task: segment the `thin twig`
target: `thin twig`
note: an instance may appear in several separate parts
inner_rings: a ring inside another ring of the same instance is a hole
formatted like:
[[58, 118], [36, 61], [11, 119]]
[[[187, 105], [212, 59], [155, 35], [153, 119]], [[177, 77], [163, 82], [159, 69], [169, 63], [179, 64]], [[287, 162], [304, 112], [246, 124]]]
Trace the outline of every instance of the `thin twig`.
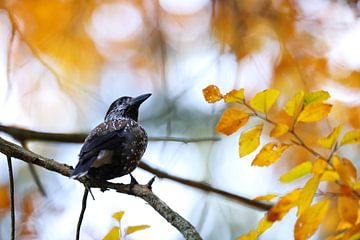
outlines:
[[15, 238], [15, 212], [14, 193], [14, 181], [12, 167], [12, 163], [11, 156], [7, 155], [8, 170], [9, 174], [10, 190], [11, 209], [11, 240], [14, 240]]
[[[47, 195], [45, 189], [35, 168], [33, 164], [28, 164], [28, 167], [32, 177], [34, 179], [35, 183], [37, 186], [39, 190], [42, 195], [42, 196], [47, 197]], [[25, 140], [20, 141], [20, 142], [23, 148], [29, 150], [27, 143]]]
[[147, 171], [156, 175], [156, 177], [169, 179], [174, 181], [203, 191], [209, 193], [215, 193], [227, 198], [231, 199], [246, 205], [257, 210], [265, 211], [269, 210], [272, 206], [271, 204], [268, 204], [257, 201], [241, 196], [222, 190], [211, 186], [205, 183], [194, 181], [171, 175], [165, 172], [155, 168], [151, 167], [151, 166], [144, 162], [140, 162], [139, 167]]
[[80, 232], [81, 226], [83, 219], [86, 208], [88, 194], [89, 192], [89, 191], [85, 186], [84, 191], [82, 202], [82, 206], [78, 221], [77, 225], [76, 236], [76, 240], [79, 240], [80, 238]]
[[319, 153], [314, 150], [306, 144], [305, 143], [300, 137], [294, 130], [292, 130], [288, 132], [290, 133], [299, 141], [297, 142], [293, 142], [300, 146], [304, 148], [316, 157], [319, 158], [321, 158], [325, 160], [328, 158], [326, 158]]
[[[294, 129], [289, 129], [289, 131], [288, 131], [292, 136], [296, 138], [297, 141], [291, 141], [295, 144], [300, 146], [304, 148], [316, 157], [319, 158], [326, 160], [328, 158], [326, 158], [319, 153], [317, 152], [306, 144], [295, 131]], [[243, 106], [245, 106], [251, 111], [253, 115], [273, 125], [277, 125], [278, 123], [272, 120], [271, 120], [266, 116], [264, 116], [260, 114], [252, 107], [247, 103], [244, 101], [238, 103], [245, 105]]]
[[[202, 239], [194, 227], [189, 222], [174, 211], [151, 191], [147, 185], [134, 184], [136, 185], [113, 183], [91, 179], [91, 183], [87, 177], [83, 177], [77, 180], [84, 184], [93, 188], [108, 189], [112, 189], [118, 192], [133, 195], [141, 198], [148, 203], [173, 226], [181, 232], [186, 239], [191, 240], [200, 240]], [[65, 176], [69, 177], [73, 170], [73, 168], [65, 164], [60, 163], [51, 159], [46, 158], [23, 148], [0, 137], [0, 152], [7, 156], [19, 159], [23, 161], [37, 165], [41, 167]]]

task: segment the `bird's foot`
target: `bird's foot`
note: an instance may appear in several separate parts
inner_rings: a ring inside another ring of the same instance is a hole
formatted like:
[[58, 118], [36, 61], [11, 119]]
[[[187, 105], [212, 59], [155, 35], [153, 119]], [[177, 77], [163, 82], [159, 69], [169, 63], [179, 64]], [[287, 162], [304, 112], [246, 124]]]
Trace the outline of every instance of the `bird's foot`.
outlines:
[[154, 183], [156, 176], [152, 177], [146, 185], [149, 190], [152, 191], [152, 184]]

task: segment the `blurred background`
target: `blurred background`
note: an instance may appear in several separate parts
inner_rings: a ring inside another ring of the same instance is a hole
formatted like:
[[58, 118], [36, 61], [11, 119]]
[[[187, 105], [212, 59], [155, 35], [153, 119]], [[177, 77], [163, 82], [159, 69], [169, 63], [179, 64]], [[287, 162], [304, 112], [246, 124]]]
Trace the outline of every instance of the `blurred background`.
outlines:
[[[280, 110], [284, 103], [298, 91], [327, 90], [332, 96], [331, 103], [335, 105], [328, 121], [309, 126], [299, 126], [303, 139], [310, 144], [317, 142], [313, 134], [325, 135], [340, 122], [348, 128], [360, 128], [360, 19], [360, 5], [357, 1], [333, 0], [191, 0], [153, 0], [0, 0], [0, 123], [34, 130], [64, 133], [87, 132], [101, 122], [108, 107], [114, 99], [124, 95], [134, 96], [151, 92], [153, 96], [140, 107], [140, 121], [150, 136], [193, 138], [218, 136], [213, 129], [226, 106], [223, 102], [212, 105], [205, 102], [201, 90], [209, 84], [217, 84], [224, 92], [243, 87], [247, 98], [266, 88], [278, 88], [282, 94], [271, 118], [282, 120], [285, 116]], [[239, 132], [229, 137], [196, 143], [187, 143], [163, 141], [150, 143], [143, 159], [148, 164], [176, 176], [207, 183], [215, 187], [250, 198], [270, 193], [283, 194], [297, 186], [304, 185], [306, 178], [287, 185], [279, 183], [278, 177], [290, 167], [310, 158], [309, 154], [299, 149], [287, 152], [279, 162], [268, 168], [250, 167], [256, 152], [240, 160], [238, 152]], [[25, 162], [13, 160], [18, 239], [71, 239], [75, 237], [76, 224], [80, 210], [83, 187], [77, 182], [42, 169], [36, 169], [48, 195], [45, 199], [38, 191]], [[218, 195], [210, 194], [164, 179], [157, 179], [153, 186], [154, 192], [171, 207], [195, 225], [204, 239], [234, 239], [254, 228], [264, 213]], [[182, 239], [181, 235], [156, 212], [142, 200], [128, 195], [93, 190], [96, 200], [89, 199], [82, 230], [82, 239], [101, 239], [117, 223], [110, 216], [120, 210], [125, 211], [122, 227], [147, 223], [151, 228], [133, 234], [126, 239]], [[39, 154], [73, 166], [77, 163], [80, 144], [29, 142], [29, 148]], [[10, 216], [8, 198], [8, 178], [5, 157], [0, 155], [0, 239], [8, 239], [10, 234]], [[296, 212], [292, 211], [282, 221], [271, 228], [259, 239], [292, 239]], [[142, 183], [147, 182], [153, 175], [138, 168], [133, 175]], [[359, 148], [351, 146], [344, 149], [353, 160], [359, 159]], [[313, 239], [321, 238], [333, 226], [329, 222]], [[128, 183], [130, 179], [126, 176], [114, 181]], [[14, 141], [10, 136], [0, 133], [1, 137]], [[269, 140], [265, 138], [260, 141], [263, 146]], [[259, 120], [254, 120], [247, 127], [254, 125]]]

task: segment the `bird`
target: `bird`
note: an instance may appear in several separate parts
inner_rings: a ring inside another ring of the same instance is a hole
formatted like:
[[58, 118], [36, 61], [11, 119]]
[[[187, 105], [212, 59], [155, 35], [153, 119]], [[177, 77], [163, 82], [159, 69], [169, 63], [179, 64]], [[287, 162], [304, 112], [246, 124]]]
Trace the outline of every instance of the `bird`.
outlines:
[[117, 99], [111, 104], [105, 115], [104, 121], [98, 125], [88, 134], [80, 151], [79, 156], [79, 160], [73, 172], [71, 173], [70, 178], [79, 178], [86, 175], [97, 180], [108, 180], [129, 174], [133, 180], [131, 173], [138, 165], [146, 149], [148, 141], [147, 133], [138, 122], [139, 108], [142, 103], [152, 95], [149, 93], [134, 97], [124, 96]]

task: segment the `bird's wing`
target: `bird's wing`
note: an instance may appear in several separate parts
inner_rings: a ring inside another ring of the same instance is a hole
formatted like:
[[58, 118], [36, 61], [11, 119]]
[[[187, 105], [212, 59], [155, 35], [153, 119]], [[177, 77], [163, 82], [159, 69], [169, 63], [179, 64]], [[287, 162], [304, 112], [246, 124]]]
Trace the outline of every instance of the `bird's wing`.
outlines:
[[75, 169], [71, 175], [72, 179], [73, 178], [86, 174], [89, 169], [94, 162], [97, 158], [100, 151], [105, 150], [111, 150], [116, 148], [124, 142], [125, 136], [123, 129], [118, 130], [109, 132], [105, 134], [101, 135], [95, 135], [86, 141], [85, 142], [80, 152], [79, 157], [79, 162], [75, 168]]

